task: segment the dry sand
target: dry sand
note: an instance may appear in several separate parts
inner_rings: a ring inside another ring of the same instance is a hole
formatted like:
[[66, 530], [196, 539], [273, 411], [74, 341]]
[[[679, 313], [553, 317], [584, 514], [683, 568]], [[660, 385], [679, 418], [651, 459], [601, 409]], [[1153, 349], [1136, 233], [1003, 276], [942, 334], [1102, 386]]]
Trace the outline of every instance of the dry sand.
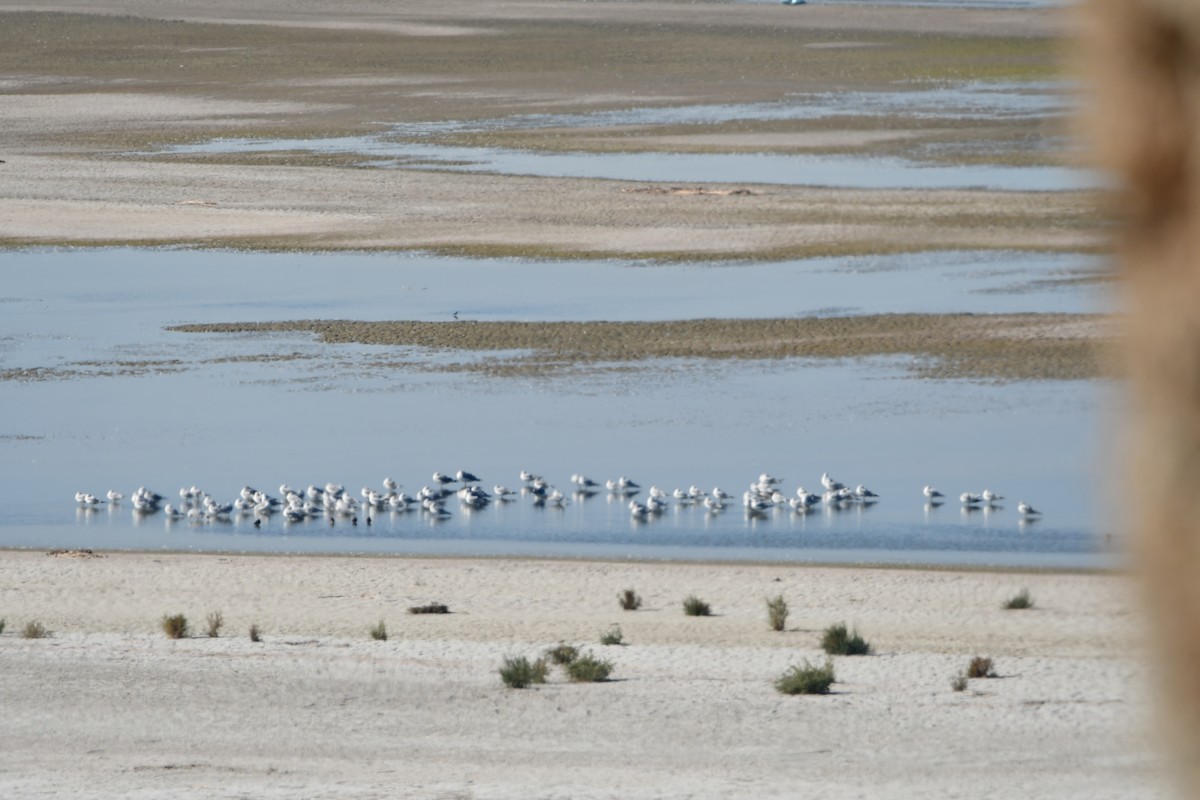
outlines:
[[[0, 642], [0, 797], [340, 797], [619, 798], [668, 797], [1102, 798], [1167, 796], [1157, 755], [1144, 736], [1150, 673], [1139, 653], [1139, 618], [1123, 576], [1109, 575], [570, 561], [126, 554], [89, 559], [50, 557], [40, 552], [0, 554], [0, 607], [9, 624]], [[546, 685], [520, 691], [503, 687], [496, 670], [505, 656], [533, 656], [561, 641], [588, 647], [615, 664], [612, 682], [572, 685], [557, 670]], [[870, 657], [838, 657], [832, 695], [788, 697], [775, 692], [773, 680], [802, 659], [820, 660], [820, 630], [841, 620], [857, 627], [876, 649]], [[225, 614], [223, 636], [168, 640], [158, 628], [163, 614], [185, 613], [195, 629], [213, 609]], [[951, 690], [951, 679], [975, 654], [993, 657], [999, 679], [973, 680], [965, 693]], [[768, 631], [763, 599], [781, 593], [793, 609], [785, 633]], [[691, 593], [711, 603], [715, 617], [686, 618], [680, 602]], [[1003, 600], [1028, 587], [1037, 604], [1028, 611], [1002, 611]], [[645, 606], [635, 613], [619, 610], [616, 595], [629, 586], [642, 594]], [[35, 618], [55, 632], [50, 639], [24, 640], [18, 630]], [[601, 648], [598, 635], [618, 623], [627, 645]], [[410, 616], [409, 605], [447, 603], [449, 615]], [[372, 642], [366, 629], [382, 618], [391, 636]], [[264, 642], [252, 644], [245, 633], [252, 622], [262, 626]]]

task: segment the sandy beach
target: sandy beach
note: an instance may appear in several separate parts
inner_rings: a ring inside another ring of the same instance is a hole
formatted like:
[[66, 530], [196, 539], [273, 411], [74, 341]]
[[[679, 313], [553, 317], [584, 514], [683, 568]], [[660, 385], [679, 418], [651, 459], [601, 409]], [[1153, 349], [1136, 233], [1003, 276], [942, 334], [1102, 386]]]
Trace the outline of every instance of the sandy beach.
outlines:
[[[92, 559], [9, 550], [0, 554], [0, 613], [8, 622], [0, 643], [3, 756], [0, 760], [0, 793], [7, 797], [713, 797], [991, 797], [1102, 798], [1167, 796], [1159, 759], [1148, 735], [1152, 675], [1141, 653], [1139, 614], [1125, 576], [1102, 574], [520, 560], [426, 559], [109, 553]], [[613, 663], [612, 681], [572, 684], [556, 669], [546, 684], [522, 690], [504, 687], [497, 670], [505, 656], [537, 656], [562, 641], [587, 649]], [[791, 665], [824, 659], [819, 643], [823, 628], [843, 621], [859, 630], [875, 650], [869, 656], [834, 658], [834, 691], [826, 696], [784, 696], [772, 684]], [[950, 683], [976, 654], [992, 657], [999, 678], [974, 680], [960, 693]], [[792, 610], [784, 632], [768, 630], [764, 599], [782, 594]], [[187, 639], [169, 640], [160, 629], [163, 615], [185, 613], [194, 632]], [[681, 601], [693, 593], [712, 605], [714, 617], [685, 617]], [[1034, 608], [1012, 612], [1000, 606], [1023, 588], [1034, 597]], [[630, 587], [644, 598], [640, 611], [622, 611], [616, 595]], [[220, 610], [226, 622], [218, 639], [205, 636], [205, 615]], [[49, 639], [22, 639], [20, 630], [35, 619], [54, 632]], [[411, 615], [408, 607], [443, 602], [449, 615]], [[601, 647], [599, 636], [619, 624], [625, 644]], [[372, 641], [367, 629], [382, 619], [390, 636]], [[261, 626], [262, 642], [249, 641], [250, 624]]]

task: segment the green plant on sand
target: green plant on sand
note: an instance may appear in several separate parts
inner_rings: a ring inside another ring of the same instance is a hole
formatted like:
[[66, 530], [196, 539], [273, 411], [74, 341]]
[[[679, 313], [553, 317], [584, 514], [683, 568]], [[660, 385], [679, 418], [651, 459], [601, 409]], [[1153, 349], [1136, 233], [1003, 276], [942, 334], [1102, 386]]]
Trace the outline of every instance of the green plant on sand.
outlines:
[[520, 689], [536, 683], [545, 683], [548, 670], [548, 666], [544, 659], [539, 659], [531, 663], [525, 656], [505, 658], [499, 670], [500, 676], [504, 684], [512, 688]]
[[829, 627], [825, 630], [822, 639], [822, 648], [828, 655], [868, 655], [871, 651], [870, 645], [858, 634], [857, 630], [849, 631], [843, 622]]
[[164, 615], [161, 622], [161, 627], [168, 638], [175, 639], [179, 639], [187, 637], [189, 633], [189, 627], [186, 617], [182, 614], [177, 614], [173, 615]]
[[566, 665], [567, 674], [572, 682], [602, 682], [607, 680], [613, 668], [612, 662], [597, 658], [590, 653], [586, 653], [578, 656], [572, 661]]
[[766, 602], [770, 629], [774, 631], [784, 631], [789, 611], [788, 605], [781, 594], [773, 598], [768, 598]]
[[785, 694], [827, 694], [835, 679], [833, 665], [828, 661], [823, 665], [815, 665], [806, 660], [803, 664], [794, 666], [774, 683], [778, 691]]
[[690, 595], [683, 602], [684, 613], [688, 616], [711, 616], [711, 609], [709, 604], [703, 601], [694, 595]]

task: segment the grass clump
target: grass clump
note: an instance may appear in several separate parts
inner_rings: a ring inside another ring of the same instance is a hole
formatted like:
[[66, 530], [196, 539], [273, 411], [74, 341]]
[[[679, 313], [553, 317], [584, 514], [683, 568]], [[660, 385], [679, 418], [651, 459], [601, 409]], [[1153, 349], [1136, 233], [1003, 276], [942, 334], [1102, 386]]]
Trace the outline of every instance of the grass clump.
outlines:
[[615, 625], [601, 634], [600, 643], [605, 646], [620, 645], [623, 643], [623, 635], [619, 625]]
[[628, 611], [638, 610], [642, 604], [642, 598], [632, 589], [625, 589], [618, 597], [621, 608]]
[[182, 614], [166, 615], [162, 618], [161, 627], [168, 638], [175, 639], [186, 638], [189, 634], [189, 627], [186, 617]]
[[711, 608], [709, 604], [703, 601], [694, 595], [690, 595], [683, 602], [684, 613], [688, 616], [711, 616]]
[[559, 665], [565, 665], [575, 660], [579, 654], [578, 648], [561, 642], [560, 644], [547, 650], [546, 655], [550, 660]]
[[35, 639], [48, 638], [51, 634], [39, 621], [30, 621], [24, 627], [22, 633], [22, 637], [26, 639]]
[[447, 605], [439, 603], [431, 603], [426, 605], [409, 607], [407, 611], [411, 614], [446, 614], [450, 613]]
[[499, 670], [500, 677], [505, 685], [517, 689], [523, 688], [536, 683], [545, 683], [548, 671], [548, 666], [545, 659], [538, 659], [532, 663], [524, 656], [513, 658], [505, 658]]
[[606, 681], [611, 673], [613, 666], [611, 662], [594, 657], [590, 652], [576, 657], [573, 661], [565, 665], [568, 676], [572, 682], [601, 682]]
[[994, 678], [998, 675], [994, 670], [992, 659], [987, 657], [977, 656], [971, 660], [965, 675], [969, 678]]
[[956, 692], [962, 692], [966, 690], [968, 686], [968, 678], [965, 672], [960, 672], [952, 679], [951, 684], [952, 689]]
[[871, 646], [855, 631], [849, 631], [843, 622], [829, 627], [824, 632], [822, 640], [822, 648], [828, 655], [868, 655], [871, 651]]
[[382, 641], [387, 641], [388, 636], [385, 622], [381, 619], [377, 624], [369, 628], [368, 631], [373, 640]]
[[768, 598], [766, 602], [770, 629], [774, 631], [784, 631], [789, 610], [787, 604], [782, 595], [779, 595], [773, 598]]
[[217, 638], [224, 623], [223, 616], [220, 611], [213, 611], [208, 614], [206, 618], [206, 632], [208, 637], [213, 638]]
[[261, 628], [255, 623], [249, 627], [249, 638], [251, 642], [261, 642]]
[[6, 621], [4, 618], [0, 618], [0, 634], [3, 634], [4, 628], [5, 630]]
[[806, 660], [803, 664], [794, 666], [777, 680], [775, 684], [777, 690], [781, 693], [793, 695], [798, 694], [827, 694], [835, 678], [832, 663], [827, 660], [823, 666], [813, 664]]
[[1023, 588], [1018, 594], [1010, 598], [1004, 605], [1004, 609], [1011, 610], [1028, 609], [1034, 607], [1034, 601], [1028, 590]]

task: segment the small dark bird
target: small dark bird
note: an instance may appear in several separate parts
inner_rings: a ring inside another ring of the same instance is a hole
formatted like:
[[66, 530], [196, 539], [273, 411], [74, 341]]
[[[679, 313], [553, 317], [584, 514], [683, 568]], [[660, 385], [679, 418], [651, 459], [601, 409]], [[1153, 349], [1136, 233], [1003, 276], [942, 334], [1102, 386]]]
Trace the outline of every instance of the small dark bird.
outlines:
[[255, 519], [253, 523], [254, 527], [256, 528], [260, 528], [261, 526], [261, 519]]
[[353, 516], [352, 519], [352, 524], [353, 526], [357, 526], [358, 522], [358, 520], [357, 516]]

